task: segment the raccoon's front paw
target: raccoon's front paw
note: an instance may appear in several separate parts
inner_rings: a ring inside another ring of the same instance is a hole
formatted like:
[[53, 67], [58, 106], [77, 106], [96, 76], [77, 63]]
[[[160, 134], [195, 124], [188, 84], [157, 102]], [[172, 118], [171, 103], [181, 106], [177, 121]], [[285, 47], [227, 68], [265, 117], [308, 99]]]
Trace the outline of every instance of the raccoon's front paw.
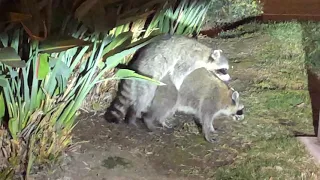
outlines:
[[208, 142], [212, 143], [216, 143], [219, 139], [219, 136], [217, 132], [216, 131], [212, 131], [210, 132], [205, 134], [205, 138]]
[[161, 124], [163, 128], [165, 128], [172, 129], [173, 127], [173, 125], [171, 124], [166, 123], [168, 122], [162, 122]]
[[155, 126], [153, 122], [151, 120], [151, 122], [147, 120], [148, 121], [145, 120], [144, 122], [147, 127], [148, 130], [154, 132], [152, 131], [156, 131], [160, 128], [156, 126]]
[[136, 122], [137, 121], [129, 121], [128, 124], [137, 128], [139, 127]]

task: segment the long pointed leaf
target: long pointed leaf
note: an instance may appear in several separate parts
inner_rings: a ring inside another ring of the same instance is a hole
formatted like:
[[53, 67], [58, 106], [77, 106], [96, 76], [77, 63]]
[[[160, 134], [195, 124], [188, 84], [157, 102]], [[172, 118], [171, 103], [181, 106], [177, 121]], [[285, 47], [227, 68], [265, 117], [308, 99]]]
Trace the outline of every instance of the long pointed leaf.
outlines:
[[106, 61], [107, 68], [110, 69], [115, 67], [120, 63], [123, 58], [129, 55], [134, 53], [137, 50], [153, 41], [157, 40], [158, 39], [162, 38], [161, 36], [157, 36], [152, 38], [148, 40], [145, 40], [149, 38], [143, 39], [132, 44], [138, 44], [138, 45], [131, 47], [121, 52], [107, 58]]
[[0, 62], [1, 62], [9, 66], [14, 67], [25, 67], [26, 63], [25, 62], [21, 60], [20, 56], [17, 54], [15, 49], [11, 47], [6, 47], [0, 50]]
[[158, 85], [167, 85], [159, 81], [146, 76], [141, 75], [132, 70], [126, 69], [119, 69], [115, 75], [116, 78], [123, 79], [130, 79], [145, 80]]
[[58, 37], [53, 36], [41, 42], [41, 43], [39, 46], [39, 52], [44, 52], [48, 53], [59, 52], [75, 47], [84, 46], [92, 44], [92, 42], [82, 40], [74, 38], [70, 36], [56, 36]]

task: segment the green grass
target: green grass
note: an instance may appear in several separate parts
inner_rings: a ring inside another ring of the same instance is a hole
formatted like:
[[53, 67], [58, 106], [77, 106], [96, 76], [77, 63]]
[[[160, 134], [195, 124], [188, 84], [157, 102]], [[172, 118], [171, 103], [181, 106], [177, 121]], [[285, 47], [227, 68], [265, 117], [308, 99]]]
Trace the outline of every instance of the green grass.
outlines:
[[306, 23], [302, 23], [303, 33], [303, 43], [305, 47], [306, 56], [305, 61], [306, 59], [306, 65], [311, 69], [318, 74], [320, 74], [320, 60], [319, 62], [320, 56], [320, 25], [319, 23], [315, 23], [310, 22]]
[[[308, 45], [304, 39], [308, 39], [304, 30], [310, 28], [308, 33], [315, 35], [308, 40], [317, 38], [320, 40], [320, 31], [314, 31], [320, 26], [313, 24], [300, 24], [296, 22], [291, 22], [287, 23], [283, 23], [263, 24], [259, 32], [268, 39], [259, 51], [254, 54], [256, 61], [250, 69], [242, 69], [251, 72], [252, 76], [252, 88], [248, 91], [242, 92], [242, 98], [246, 107], [246, 116], [244, 120], [234, 133], [234, 135], [250, 144], [250, 149], [239, 154], [232, 165], [221, 167], [215, 172], [214, 177], [217, 179], [235, 179], [239, 180], [264, 179], [317, 179], [319, 176], [319, 166], [315, 164], [303, 145], [293, 136], [297, 133], [313, 134], [312, 115], [309, 94], [307, 87], [307, 78], [305, 68], [306, 59], [304, 55], [304, 46]], [[319, 56], [314, 54], [313, 58]]]

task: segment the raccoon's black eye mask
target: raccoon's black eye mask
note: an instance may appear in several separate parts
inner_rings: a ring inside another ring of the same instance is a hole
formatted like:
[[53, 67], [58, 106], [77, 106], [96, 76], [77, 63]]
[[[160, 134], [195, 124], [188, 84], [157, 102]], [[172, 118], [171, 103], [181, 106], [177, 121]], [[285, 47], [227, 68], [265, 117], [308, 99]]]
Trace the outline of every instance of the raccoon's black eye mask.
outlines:
[[238, 110], [236, 113], [236, 115], [243, 115], [243, 110], [245, 109], [240, 109], [242, 110]]
[[221, 74], [226, 75], [227, 73], [227, 69], [225, 68], [220, 69], [216, 70], [216, 72]]

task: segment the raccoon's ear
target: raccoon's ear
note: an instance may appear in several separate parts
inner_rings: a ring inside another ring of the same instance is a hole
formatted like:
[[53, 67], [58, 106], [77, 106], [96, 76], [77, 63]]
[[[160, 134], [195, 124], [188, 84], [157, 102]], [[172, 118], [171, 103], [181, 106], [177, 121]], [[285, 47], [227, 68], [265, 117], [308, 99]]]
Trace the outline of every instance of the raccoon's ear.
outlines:
[[213, 50], [212, 55], [211, 53], [211, 57], [215, 60], [219, 60], [220, 56], [221, 56], [222, 50], [220, 49], [216, 50]]
[[240, 103], [239, 102], [239, 93], [236, 91], [234, 91], [232, 95], [232, 99], [235, 103], [236, 104]]

